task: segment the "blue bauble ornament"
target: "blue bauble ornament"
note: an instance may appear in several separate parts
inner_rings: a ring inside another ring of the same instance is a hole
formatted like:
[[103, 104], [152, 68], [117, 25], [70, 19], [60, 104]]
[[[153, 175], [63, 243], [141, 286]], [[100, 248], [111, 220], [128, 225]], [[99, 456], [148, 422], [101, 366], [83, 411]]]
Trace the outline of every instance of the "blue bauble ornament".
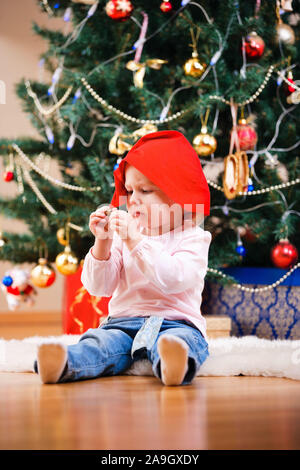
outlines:
[[3, 285], [5, 285], [7, 287], [11, 286], [13, 284], [13, 280], [11, 276], [4, 276], [2, 280]]
[[236, 248], [236, 252], [241, 256], [245, 256], [246, 252], [246, 250], [244, 246], [242, 245], [238, 245]]

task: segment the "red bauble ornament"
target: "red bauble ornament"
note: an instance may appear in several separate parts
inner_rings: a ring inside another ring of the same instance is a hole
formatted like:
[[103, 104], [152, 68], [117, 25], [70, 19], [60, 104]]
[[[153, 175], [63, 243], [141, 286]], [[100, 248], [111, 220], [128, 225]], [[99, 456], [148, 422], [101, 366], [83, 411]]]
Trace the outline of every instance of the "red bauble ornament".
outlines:
[[124, 21], [129, 18], [133, 10], [133, 6], [129, 0], [111, 0], [105, 5], [105, 10], [108, 16], [114, 20], [119, 21]]
[[247, 123], [246, 119], [240, 119], [238, 122], [237, 128], [237, 132], [240, 148], [240, 150], [244, 150], [244, 151], [253, 149], [255, 146], [257, 142], [257, 135], [255, 129]]
[[5, 174], [4, 172], [3, 177], [4, 181], [9, 182], [13, 180], [14, 178], [14, 173], [11, 171], [5, 171]]
[[278, 244], [273, 247], [271, 251], [271, 259], [274, 265], [279, 268], [286, 269], [290, 268], [297, 262], [298, 258], [298, 252], [295, 246], [290, 243], [288, 239], [283, 239], [285, 240], [280, 240]]
[[172, 6], [171, 2], [170, 2], [166, 0], [165, 0], [161, 3], [160, 8], [163, 13], [167, 13], [171, 11], [173, 7]]
[[255, 32], [252, 32], [248, 34], [242, 47], [242, 50], [245, 50], [246, 56], [249, 59], [256, 59], [260, 58], [263, 54], [264, 52], [265, 44], [262, 38]]

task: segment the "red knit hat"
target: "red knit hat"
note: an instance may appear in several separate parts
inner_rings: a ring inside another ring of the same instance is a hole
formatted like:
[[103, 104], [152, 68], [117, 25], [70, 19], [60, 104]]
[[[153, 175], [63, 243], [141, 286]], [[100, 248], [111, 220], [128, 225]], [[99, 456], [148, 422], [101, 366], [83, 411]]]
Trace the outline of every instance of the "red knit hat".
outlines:
[[199, 205], [204, 204], [204, 215], [207, 216], [210, 212], [210, 192], [198, 155], [184, 135], [177, 131], [172, 130], [170, 131], [161, 131], [150, 133], [139, 139], [120, 163], [118, 167], [114, 172], [115, 190], [111, 203], [115, 207], [120, 207], [119, 196], [127, 196], [127, 192], [124, 185], [125, 181], [125, 163], [132, 165], [157, 186], [171, 199], [183, 207], [186, 204], [190, 204], [192, 208], [191, 212], [199, 212], [203, 209]]

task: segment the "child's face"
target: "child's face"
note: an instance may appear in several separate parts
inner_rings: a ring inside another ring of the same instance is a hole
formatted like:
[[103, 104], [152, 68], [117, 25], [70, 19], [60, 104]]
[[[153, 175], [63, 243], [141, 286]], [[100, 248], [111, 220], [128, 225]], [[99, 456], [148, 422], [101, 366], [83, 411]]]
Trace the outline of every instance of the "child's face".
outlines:
[[183, 218], [183, 211], [180, 205], [171, 200], [164, 192], [133, 166], [126, 164], [125, 173], [125, 185], [127, 192], [127, 208], [129, 213], [137, 219], [139, 226], [145, 229], [148, 235], [158, 235], [171, 230], [182, 224]]

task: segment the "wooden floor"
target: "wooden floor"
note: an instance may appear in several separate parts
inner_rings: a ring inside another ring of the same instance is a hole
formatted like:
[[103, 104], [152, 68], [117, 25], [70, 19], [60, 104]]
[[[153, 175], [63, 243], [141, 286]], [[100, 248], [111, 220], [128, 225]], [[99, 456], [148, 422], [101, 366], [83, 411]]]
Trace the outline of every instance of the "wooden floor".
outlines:
[[197, 377], [190, 386], [174, 387], [164, 387], [156, 377], [126, 376], [110, 377], [65, 384], [41, 385], [37, 375], [30, 373], [0, 373], [0, 449], [62, 450], [93, 449], [103, 450], [198, 449], [276, 449], [281, 450], [300, 449], [300, 382], [287, 379], [256, 377]]

